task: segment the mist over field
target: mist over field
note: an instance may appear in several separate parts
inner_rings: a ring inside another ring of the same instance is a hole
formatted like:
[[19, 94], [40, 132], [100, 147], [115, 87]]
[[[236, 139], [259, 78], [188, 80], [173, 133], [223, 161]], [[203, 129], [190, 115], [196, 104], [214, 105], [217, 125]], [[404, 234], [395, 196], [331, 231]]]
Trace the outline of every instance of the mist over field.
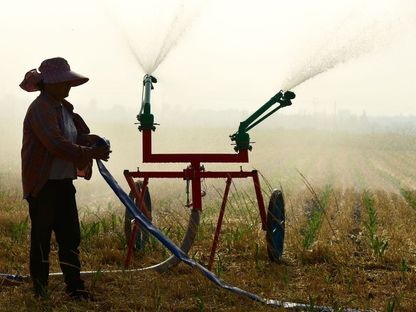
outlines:
[[[399, 193], [401, 187], [416, 187], [416, 170], [411, 162], [416, 159], [416, 117], [408, 116], [374, 117], [363, 114], [357, 115], [347, 111], [320, 112], [300, 114], [290, 114], [291, 107], [287, 107], [269, 118], [250, 132], [253, 147], [248, 164], [240, 164], [246, 169], [258, 169], [275, 188], [281, 186], [289, 191], [305, 188], [299, 173], [304, 174], [314, 186], [321, 187], [328, 183], [336, 185], [343, 189], [354, 188], [382, 189]], [[236, 131], [240, 122], [249, 116], [252, 112], [228, 109], [220, 110], [184, 110], [172, 108], [160, 110], [155, 102], [154, 106], [156, 122], [160, 123], [153, 135], [154, 151], [158, 153], [195, 152], [234, 153], [229, 136]], [[111, 142], [113, 154], [106, 165], [122, 186], [128, 191], [128, 186], [122, 173], [124, 169], [136, 170], [138, 166], [142, 170], [183, 170], [188, 164], [143, 164], [141, 152], [141, 134], [137, 128], [134, 109], [128, 110], [119, 105], [109, 109], [102, 108], [96, 103], [75, 103], [75, 110], [81, 114], [90, 126], [92, 132], [108, 138]], [[0, 168], [2, 179], [1, 183], [10, 183], [20, 188], [20, 154], [22, 131], [22, 121], [28, 104], [12, 98], [2, 98], [2, 106], [13, 102], [13, 108], [8, 115], [3, 114], [0, 118], [1, 122], [0, 142], [2, 149]], [[77, 180], [78, 198], [81, 205], [102, 205], [115, 198], [95, 167], [92, 181]], [[161, 199], [170, 198], [177, 201], [184, 201], [185, 183], [178, 180], [152, 180], [149, 187]], [[207, 170], [217, 169], [238, 170], [239, 164], [204, 164]], [[221, 181], [207, 181], [207, 186], [215, 187], [223, 185]], [[245, 190], [246, 182], [239, 182], [238, 186]], [[293, 106], [297, 105], [295, 98]]]

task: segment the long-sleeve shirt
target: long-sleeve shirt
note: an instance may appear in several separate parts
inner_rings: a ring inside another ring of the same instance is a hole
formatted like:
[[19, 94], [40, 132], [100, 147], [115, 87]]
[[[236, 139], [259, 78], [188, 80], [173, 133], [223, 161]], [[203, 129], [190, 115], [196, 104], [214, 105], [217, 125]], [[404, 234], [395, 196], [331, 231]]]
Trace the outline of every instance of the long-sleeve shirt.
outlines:
[[[49, 179], [55, 180], [70, 179], [76, 179], [77, 174], [76, 168], [74, 163], [70, 161], [65, 160], [59, 157], [54, 157], [50, 170], [49, 175]], [[63, 132], [64, 137], [73, 143], [77, 143], [77, 130], [73, 121], [72, 114], [61, 104]]]
[[[88, 145], [86, 138], [90, 131], [83, 119], [77, 114], [73, 112], [73, 106], [65, 100], [61, 102], [54, 99], [42, 91], [41, 94], [32, 102], [27, 111], [23, 125], [23, 140], [21, 152], [22, 164], [22, 173], [23, 195], [24, 198], [31, 196], [35, 197], [48, 180], [53, 159], [57, 157], [73, 163], [77, 169], [78, 176], [82, 176], [87, 179], [91, 178], [92, 155], [92, 150]], [[74, 143], [64, 137], [62, 108], [63, 106], [69, 111], [77, 131], [77, 142]]]

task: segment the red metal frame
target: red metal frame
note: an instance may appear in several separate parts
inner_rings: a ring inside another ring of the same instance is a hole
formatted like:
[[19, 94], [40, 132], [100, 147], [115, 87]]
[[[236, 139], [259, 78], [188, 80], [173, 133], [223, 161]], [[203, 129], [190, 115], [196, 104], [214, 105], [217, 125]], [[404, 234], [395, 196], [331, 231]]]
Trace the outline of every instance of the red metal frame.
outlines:
[[[244, 163], [248, 162], [248, 150], [241, 150], [237, 153], [231, 154], [160, 154], [156, 154], [152, 153], [152, 130], [144, 129], [143, 134], [142, 148], [143, 150], [143, 162], [148, 163], [191, 163], [188, 167], [182, 171], [139, 171], [131, 172], [125, 169], [124, 174], [129, 185], [135, 197], [137, 203], [142, 203], [139, 206], [144, 214], [151, 219], [151, 215], [144, 203], [144, 195], [150, 178], [179, 178], [184, 180], [191, 181], [192, 189], [192, 205], [194, 209], [202, 210], [201, 179], [208, 178], [223, 178], [227, 179], [222, 203], [215, 233], [212, 244], [208, 267], [211, 270], [214, 260], [215, 254], [219, 239], [224, 214], [231, 182], [233, 178], [252, 178], [254, 186], [262, 224], [262, 229], [266, 231], [266, 212], [257, 171], [206, 171], [201, 165], [201, 163]], [[133, 230], [132, 237], [130, 240], [128, 252], [125, 261], [125, 268], [129, 265], [136, 238], [137, 226], [135, 223]], [[143, 178], [143, 185], [139, 191], [134, 182], [133, 178]]]

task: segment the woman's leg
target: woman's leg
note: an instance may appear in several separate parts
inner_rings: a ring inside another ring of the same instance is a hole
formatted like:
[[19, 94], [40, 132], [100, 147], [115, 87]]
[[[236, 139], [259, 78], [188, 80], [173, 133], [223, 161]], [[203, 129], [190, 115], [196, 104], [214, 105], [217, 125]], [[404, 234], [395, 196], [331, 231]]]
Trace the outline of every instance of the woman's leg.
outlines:
[[67, 290], [70, 294], [78, 290], [84, 290], [84, 283], [80, 277], [80, 261], [79, 257], [80, 229], [77, 207], [75, 197], [75, 189], [71, 180], [62, 180], [59, 189], [59, 202], [56, 209], [53, 227], [59, 248], [59, 252], [58, 252], [60, 264], [67, 286]]
[[47, 182], [39, 193], [37, 197], [31, 197], [28, 199], [29, 205], [29, 211], [31, 222], [31, 236], [30, 259], [30, 272], [34, 288], [35, 295], [46, 296], [47, 292], [47, 288], [49, 271], [49, 262], [50, 242], [54, 216], [54, 206], [56, 195], [53, 184]]

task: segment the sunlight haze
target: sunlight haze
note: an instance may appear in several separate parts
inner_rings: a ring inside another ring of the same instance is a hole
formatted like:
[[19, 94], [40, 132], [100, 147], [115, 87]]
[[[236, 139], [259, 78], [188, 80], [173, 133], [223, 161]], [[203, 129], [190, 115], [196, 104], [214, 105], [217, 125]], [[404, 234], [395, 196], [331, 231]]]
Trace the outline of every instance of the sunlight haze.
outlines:
[[[77, 1], [66, 2], [17, 0], [3, 5], [4, 9], [0, 12], [3, 44], [0, 52], [2, 73], [2, 97], [11, 96], [30, 102], [34, 95], [25, 93], [18, 86], [25, 72], [40, 65], [45, 58], [60, 56], [67, 58], [73, 69], [91, 78], [87, 85], [72, 90], [69, 100], [80, 106], [95, 102], [100, 108], [110, 108], [116, 105], [133, 110], [140, 102], [141, 82], [144, 71], [135, 60], [134, 53], [145, 63], [151, 63], [167, 40], [178, 39], [154, 73], [159, 80], [154, 107], [156, 112], [169, 104], [185, 109], [231, 109], [254, 110], [290, 81], [302, 79], [302, 75], [310, 75], [322, 69], [323, 73], [297, 87], [298, 100], [288, 113], [308, 112], [317, 110], [331, 112], [335, 102], [338, 109], [347, 109], [359, 114], [364, 111], [371, 115], [408, 115], [413, 113], [411, 109], [416, 90], [414, 79], [416, 64], [413, 60], [416, 50], [416, 5], [414, 1], [335, 1], [224, 1]], [[312, 108], [311, 102], [320, 103]]]

